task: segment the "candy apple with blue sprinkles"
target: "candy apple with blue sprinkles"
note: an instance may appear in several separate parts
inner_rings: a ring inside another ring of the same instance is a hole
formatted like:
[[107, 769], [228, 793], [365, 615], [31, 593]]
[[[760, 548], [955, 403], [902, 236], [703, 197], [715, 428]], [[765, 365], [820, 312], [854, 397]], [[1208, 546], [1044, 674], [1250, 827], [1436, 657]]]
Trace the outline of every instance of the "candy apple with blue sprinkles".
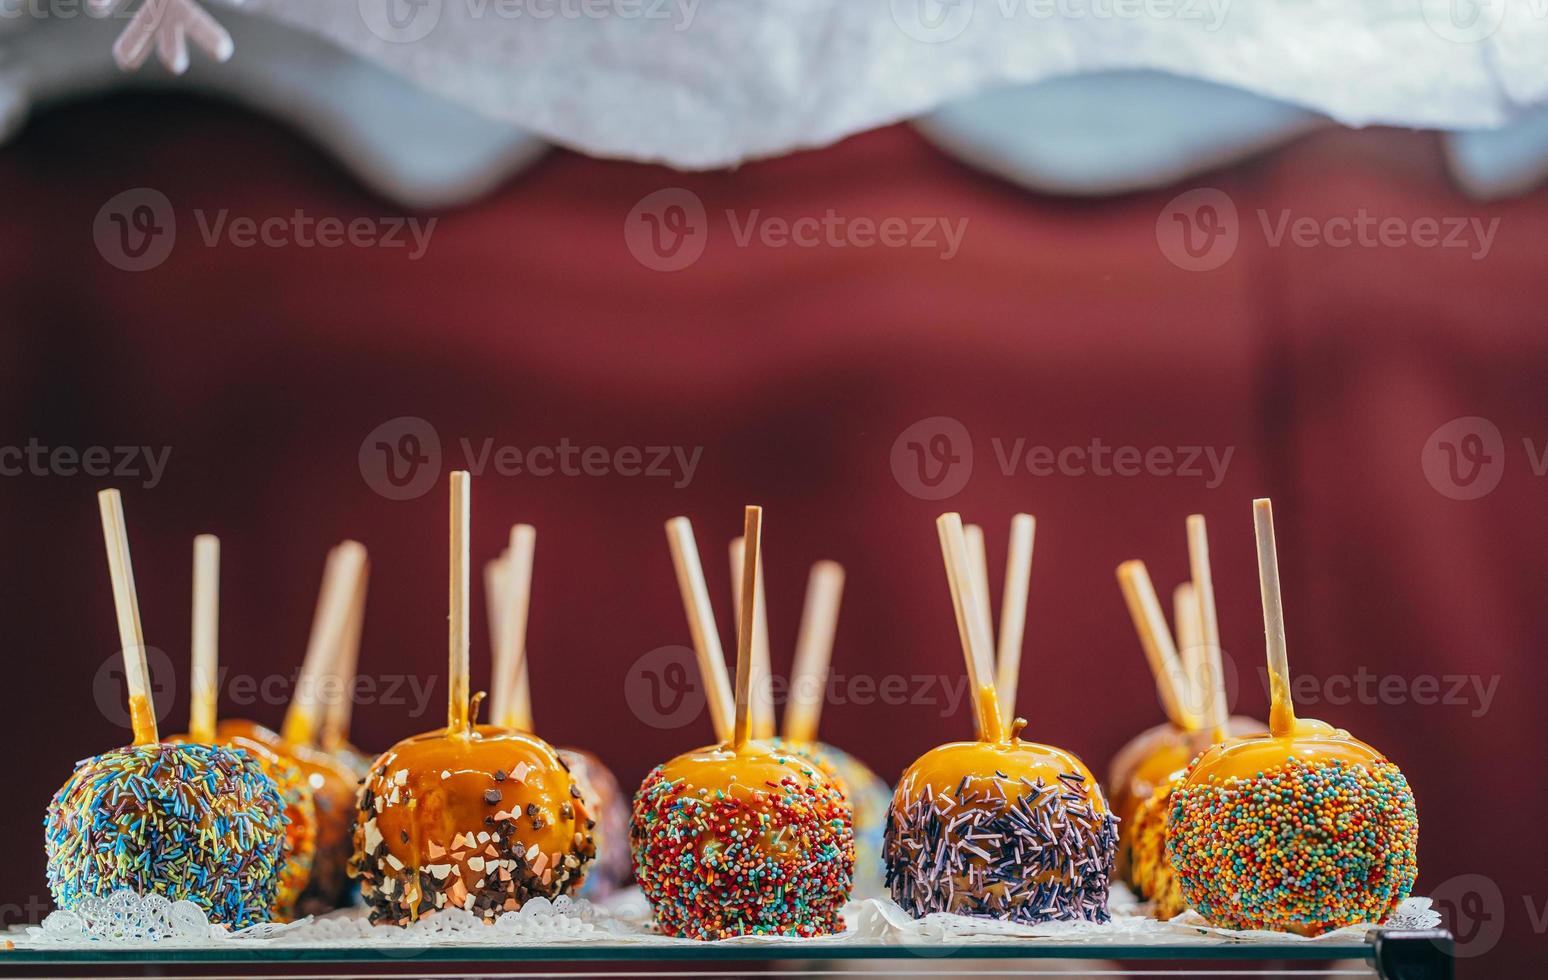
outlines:
[[[653, 911], [657, 928], [667, 936], [716, 941], [746, 935], [812, 938], [842, 931], [840, 911], [849, 898], [854, 870], [854, 838], [851, 806], [833, 782], [811, 762], [751, 737], [752, 652], [755, 614], [740, 617], [735, 698], [730, 697], [722, 654], [691, 528], [683, 517], [666, 525], [713, 721], [723, 742], [681, 755], [651, 771], [635, 797], [630, 829], [636, 878]], [[755, 609], [762, 509], [750, 506], [746, 511], [742, 609]]]
[[120, 496], [110, 489], [99, 496], [128, 687], [134, 744], [82, 761], [51, 801], [45, 820], [48, 883], [56, 906], [69, 911], [87, 897], [105, 897], [122, 890], [194, 902], [216, 923], [238, 929], [269, 920], [276, 893], [285, 839], [284, 807], [278, 789], [252, 756], [242, 750], [209, 744], [166, 744], [159, 740]]
[[1313, 936], [1346, 926], [1384, 923], [1410, 893], [1416, 877], [1417, 815], [1413, 793], [1402, 771], [1377, 750], [1324, 722], [1297, 718], [1293, 707], [1271, 503], [1265, 499], [1253, 503], [1271, 697], [1269, 732], [1219, 743], [1195, 759], [1172, 795], [1167, 823], [1166, 851], [1184, 900], [1214, 925], [1234, 929], [1271, 930]]
[[993, 678], [994, 663], [986, 604], [978, 601], [960, 515], [944, 514], [937, 523], [975, 707], [978, 740], [946, 744], [927, 752], [904, 773], [894, 797], [885, 835], [886, 882], [896, 903], [914, 917], [947, 912], [1032, 925], [1055, 920], [1108, 921], [1107, 898], [1117, 839], [1117, 822], [1089, 770], [1069, 751], [1020, 740], [1021, 718], [1005, 727]]

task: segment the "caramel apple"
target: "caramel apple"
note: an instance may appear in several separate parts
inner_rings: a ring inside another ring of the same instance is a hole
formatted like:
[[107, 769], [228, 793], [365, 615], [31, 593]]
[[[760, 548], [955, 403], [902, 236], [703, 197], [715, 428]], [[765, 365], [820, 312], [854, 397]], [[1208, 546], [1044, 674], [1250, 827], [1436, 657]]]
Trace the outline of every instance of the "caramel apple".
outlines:
[[595, 851], [589, 811], [576, 782], [551, 746], [529, 734], [473, 726], [477, 700], [469, 697], [469, 475], [460, 471], [451, 475], [451, 587], [448, 727], [401, 741], [375, 760], [358, 796], [351, 874], [358, 877], [373, 923], [405, 925], [439, 909], [460, 908], [488, 922], [534, 897], [555, 898], [579, 888]]
[[99, 496], [128, 687], [134, 744], [82, 761], [51, 801], [44, 819], [48, 885], [58, 908], [71, 911], [86, 897], [105, 898], [119, 890], [194, 902], [213, 922], [237, 929], [269, 920], [274, 907], [285, 843], [285, 810], [278, 788], [252, 755], [240, 749], [210, 744], [167, 744], [159, 740], [120, 496], [110, 489]]
[[937, 522], [974, 702], [978, 739], [932, 748], [904, 773], [893, 799], [886, 830], [884, 856], [892, 898], [915, 917], [941, 912], [1003, 919], [1028, 924], [1057, 920], [1108, 921], [1107, 895], [1117, 838], [1116, 823], [1094, 778], [1078, 758], [1064, 750], [1022, 741], [1018, 735], [1025, 722], [1018, 719], [1007, 729], [1002, 722], [997, 692], [993, 684], [987, 609], [979, 601], [960, 517], [948, 513]]
[[[839, 911], [848, 898], [853, 877], [854, 841], [850, 806], [833, 782], [819, 769], [795, 755], [752, 739], [752, 666], [756, 613], [740, 616], [735, 699], [729, 706], [715, 678], [724, 678], [723, 660], [690, 526], [680, 517], [667, 525], [675, 563], [721, 744], [688, 752], [656, 768], [645, 779], [633, 803], [631, 838], [636, 877], [653, 911], [658, 928], [667, 935], [709, 940], [745, 935], [816, 936], [841, 931]], [[744, 611], [757, 609], [762, 510], [749, 506], [745, 523], [745, 558], [740, 606]], [[718, 659], [722, 667], [718, 675], [708, 666]]]
[[1412, 792], [1401, 770], [1375, 749], [1326, 723], [1296, 718], [1292, 701], [1271, 505], [1260, 499], [1254, 507], [1271, 695], [1269, 732], [1221, 742], [1196, 759], [1171, 797], [1166, 849], [1184, 900], [1213, 924], [1233, 929], [1268, 929], [1312, 936], [1353, 924], [1384, 922], [1410, 893], [1416, 876], [1417, 814]]

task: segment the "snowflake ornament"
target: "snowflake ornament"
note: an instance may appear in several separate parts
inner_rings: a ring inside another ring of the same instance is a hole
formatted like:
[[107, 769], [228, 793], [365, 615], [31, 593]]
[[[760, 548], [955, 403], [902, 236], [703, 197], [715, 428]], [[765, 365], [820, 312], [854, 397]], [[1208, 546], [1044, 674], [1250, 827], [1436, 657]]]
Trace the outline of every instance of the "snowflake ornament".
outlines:
[[[234, 52], [234, 43], [228, 32], [194, 0], [145, 0], [114, 45], [113, 53], [118, 66], [125, 71], [136, 71], [149, 59], [153, 46], [166, 70], [181, 76], [188, 69], [190, 62], [189, 46], [190, 41], [218, 62], [228, 61]], [[99, 16], [109, 16], [123, 4], [126, 0], [89, 0], [90, 11]]]

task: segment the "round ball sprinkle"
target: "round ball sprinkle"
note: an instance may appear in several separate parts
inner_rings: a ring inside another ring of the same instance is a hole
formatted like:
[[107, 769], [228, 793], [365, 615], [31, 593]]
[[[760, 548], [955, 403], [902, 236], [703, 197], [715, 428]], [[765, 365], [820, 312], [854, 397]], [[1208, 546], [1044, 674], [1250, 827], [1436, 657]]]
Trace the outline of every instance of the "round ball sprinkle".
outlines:
[[1238, 929], [1270, 929], [1312, 936], [1356, 923], [1383, 923], [1409, 894], [1416, 876], [1417, 814], [1411, 789], [1399, 768], [1380, 756], [1365, 766], [1337, 759], [1318, 764], [1292, 757], [1281, 765], [1244, 777], [1198, 779], [1199, 761], [1172, 797], [1168, 851], [1184, 900], [1215, 925]]
[[776, 738], [770, 744], [787, 750], [813, 764], [833, 781], [852, 806], [855, 841], [855, 894], [866, 897], [882, 894], [884, 871], [881, 855], [887, 814], [892, 800], [892, 789], [873, 771], [853, 755], [825, 743], [795, 743]]
[[841, 932], [840, 910], [850, 895], [854, 866], [854, 838], [851, 807], [830, 779], [808, 762], [792, 754], [753, 742], [739, 753], [727, 748], [708, 748], [679, 757], [650, 772], [635, 797], [630, 830], [636, 877], [654, 912], [658, 928], [668, 936], [715, 940], [744, 935], [811, 937]]

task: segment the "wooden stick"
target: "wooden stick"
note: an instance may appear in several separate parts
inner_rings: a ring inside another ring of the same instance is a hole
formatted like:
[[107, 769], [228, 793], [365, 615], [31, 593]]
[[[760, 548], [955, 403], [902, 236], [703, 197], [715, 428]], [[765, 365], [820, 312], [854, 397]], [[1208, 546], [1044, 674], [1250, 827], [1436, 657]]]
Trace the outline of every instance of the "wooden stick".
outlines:
[[1266, 639], [1266, 647], [1271, 693], [1270, 730], [1277, 737], [1288, 737], [1295, 731], [1296, 719], [1291, 692], [1286, 638], [1271, 501], [1267, 499], [1256, 499], [1253, 505], [1255, 531]]
[[473, 720], [470, 715], [470, 529], [471, 505], [470, 492], [471, 476], [465, 471], [454, 471], [450, 476], [449, 619], [448, 734], [457, 735], [471, 733]]
[[785, 738], [793, 742], [801, 744], [816, 742], [827, 676], [831, 659], [845, 578], [844, 568], [834, 561], [819, 561], [813, 565], [809, 577], [791, 677], [790, 694], [784, 717]]
[[1186, 522], [1190, 571], [1197, 604], [1205, 661], [1207, 665], [1207, 683], [1201, 687], [1201, 700], [1198, 713], [1205, 727], [1210, 730], [1212, 739], [1217, 742], [1226, 739], [1229, 714], [1224, 681], [1223, 660], [1209, 555], [1209, 549], [1205, 518], [1201, 515], [1190, 515]]
[[335, 667], [335, 676], [339, 683], [339, 692], [327, 702], [322, 727], [322, 745], [331, 750], [346, 746], [352, 721], [352, 711], [354, 704], [354, 688], [357, 675], [370, 573], [370, 562], [364, 559], [360, 565], [354, 582], [350, 584], [350, 602]]
[[[760, 556], [760, 569], [755, 607], [753, 661], [753, 698], [751, 711], [753, 720], [753, 738], [761, 740], [775, 737], [771, 657], [766, 608], [766, 593]], [[732, 540], [729, 549], [736, 629], [740, 631], [743, 612], [741, 600], [745, 558], [745, 537], [738, 537]]]
[[975, 611], [980, 609], [973, 585], [973, 574], [960, 515], [948, 512], [937, 519], [937, 527], [973, 697], [979, 738], [986, 742], [1000, 742], [1006, 737], [993, 681], [992, 644], [987, 634], [988, 623]]
[[1156, 683], [1165, 712], [1175, 725], [1189, 732], [1199, 729], [1199, 719], [1185, 704], [1182, 696], [1187, 684], [1175, 647], [1146, 567], [1142, 561], [1130, 560], [1118, 566], [1117, 577], [1131, 617]]
[[189, 737], [194, 743], [209, 744], [214, 742], [216, 736], [218, 685], [218, 630], [220, 574], [220, 541], [215, 535], [203, 534], [194, 539], [191, 698]]
[[145, 651], [142, 627], [121, 499], [118, 490], [110, 489], [99, 492], [98, 498], [129, 695], [129, 709], [135, 745], [155, 744], [159, 738]]
[[[976, 608], [988, 634], [991, 644], [994, 642], [994, 623], [990, 598], [987, 555], [985, 537], [981, 525], [967, 523], [964, 527], [964, 536], [972, 579], [972, 584], [976, 599]], [[1007, 710], [1013, 710], [1010, 705], [1001, 705]]]
[[1023, 513], [1013, 516], [1009, 538], [998, 642], [997, 669], [997, 692], [1000, 705], [1007, 714], [1015, 715], [1032, 563], [1036, 520], [1030, 515]]
[[[499, 654], [502, 644], [505, 611], [502, 607], [505, 592], [504, 579], [508, 554], [505, 550], [497, 558], [487, 561], [483, 567], [483, 580], [489, 643], [493, 665], [492, 670], [495, 677], [500, 673]], [[491, 699], [491, 720], [498, 725], [502, 712], [501, 696], [497, 683]]]
[[336, 658], [346, 631], [353, 598], [353, 586], [366, 560], [366, 549], [357, 542], [347, 541], [330, 550], [324, 570], [323, 580], [304, 659], [281, 732], [283, 740], [290, 745], [310, 746], [316, 743], [323, 715], [322, 687], [327, 679], [334, 675]]
[[1173, 590], [1173, 604], [1176, 641], [1185, 682], [1184, 694], [1189, 713], [1202, 718], [1209, 687], [1208, 664], [1202, 637], [1203, 630], [1195, 591], [1191, 581], [1179, 584]]
[[666, 522], [666, 531], [678, 584], [689, 626], [711, 717], [717, 738], [722, 742], [729, 741], [732, 736], [733, 699], [724, 657], [691, 525], [686, 517], [678, 517]]
[[535, 527], [519, 524], [512, 527], [501, 578], [499, 622], [501, 626], [495, 660], [493, 703], [493, 720], [496, 725], [521, 731], [531, 731], [530, 709], [524, 714], [520, 704], [522, 677], [525, 672], [526, 640], [535, 549]]
[[753, 678], [753, 666], [760, 574], [762, 508], [757, 506], [748, 506], [745, 511], [744, 524], [745, 547], [740, 598], [740, 606], [744, 610], [738, 631], [734, 726], [732, 740], [733, 749], [740, 750], [750, 740], [752, 733], [751, 703]]

